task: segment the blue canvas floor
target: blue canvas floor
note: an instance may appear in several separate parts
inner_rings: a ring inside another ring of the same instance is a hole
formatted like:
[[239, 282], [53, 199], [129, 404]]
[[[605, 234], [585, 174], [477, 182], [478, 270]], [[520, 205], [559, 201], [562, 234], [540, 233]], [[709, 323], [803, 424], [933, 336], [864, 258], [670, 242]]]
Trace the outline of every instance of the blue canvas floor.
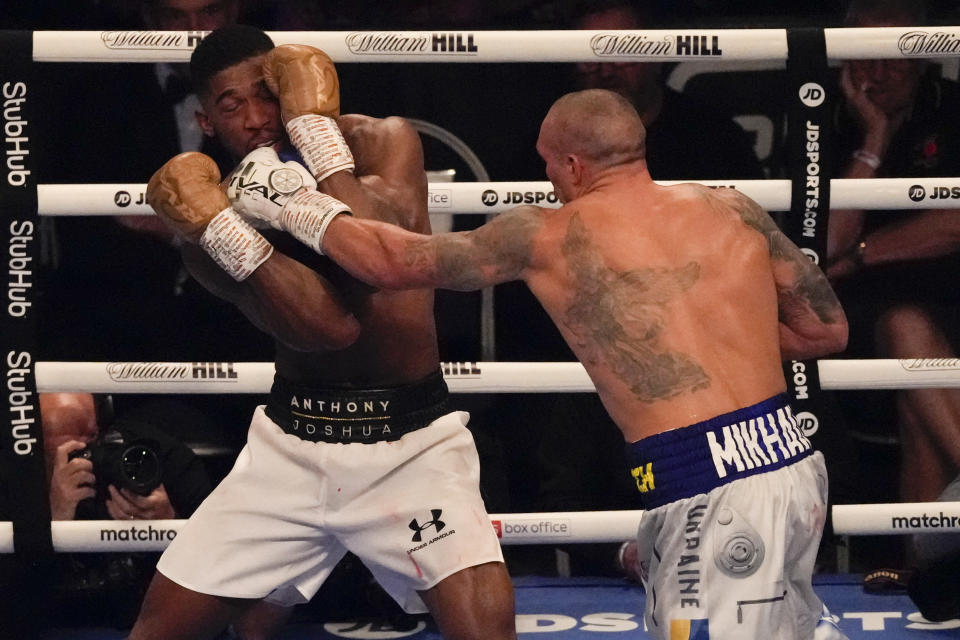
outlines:
[[[571, 640], [632, 640], [649, 638], [642, 628], [643, 591], [638, 587], [617, 579], [519, 577], [514, 580], [517, 612], [517, 630], [521, 638]], [[911, 640], [960, 638], [960, 619], [937, 624], [925, 622], [906, 595], [874, 595], [863, 592], [860, 575], [818, 575], [816, 582], [817, 591], [833, 614], [840, 618], [840, 626], [851, 640]], [[337, 638], [384, 640], [403, 638], [414, 640], [440, 640], [441, 636], [428, 619], [410, 617], [404, 625], [368, 620], [355, 622], [291, 624], [281, 634], [278, 640], [333, 640]], [[119, 640], [125, 635], [117, 630], [92, 629], [62, 629], [44, 635], [43, 640]]]

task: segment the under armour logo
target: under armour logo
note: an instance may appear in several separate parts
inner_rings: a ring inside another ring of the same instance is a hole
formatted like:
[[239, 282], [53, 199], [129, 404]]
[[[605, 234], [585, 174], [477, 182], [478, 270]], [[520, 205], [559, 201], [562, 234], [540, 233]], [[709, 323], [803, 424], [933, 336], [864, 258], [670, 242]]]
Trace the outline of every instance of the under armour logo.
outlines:
[[426, 522], [422, 526], [418, 523], [417, 519], [413, 519], [409, 524], [409, 528], [415, 532], [412, 538], [412, 542], [420, 542], [422, 539], [421, 532], [426, 529], [432, 526], [435, 527], [437, 532], [441, 531], [446, 526], [444, 522], [439, 519], [443, 510], [439, 509], [431, 509], [431, 513], [432, 519]]

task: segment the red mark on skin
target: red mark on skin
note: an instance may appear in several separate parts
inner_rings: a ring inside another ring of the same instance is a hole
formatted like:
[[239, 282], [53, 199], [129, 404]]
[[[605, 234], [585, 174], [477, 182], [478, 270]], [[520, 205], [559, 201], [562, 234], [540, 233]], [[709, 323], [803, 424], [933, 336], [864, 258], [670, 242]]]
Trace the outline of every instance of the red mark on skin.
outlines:
[[417, 577], [421, 578], [423, 577], [423, 573], [418, 564], [412, 557], [412, 555], [408, 554], [408, 557], [415, 568], [417, 573]]

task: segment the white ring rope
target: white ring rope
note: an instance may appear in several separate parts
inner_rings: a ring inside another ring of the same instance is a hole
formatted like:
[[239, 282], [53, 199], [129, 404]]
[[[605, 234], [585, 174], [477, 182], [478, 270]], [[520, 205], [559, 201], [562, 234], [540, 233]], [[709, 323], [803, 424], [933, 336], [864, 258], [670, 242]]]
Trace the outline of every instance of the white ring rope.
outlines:
[[834, 505], [832, 509], [834, 533], [838, 535], [898, 535], [918, 533], [960, 532], [960, 502], [931, 502], [926, 503], [874, 504], [852, 505]]
[[[543, 30], [375, 31], [298, 31], [268, 32], [277, 44], [293, 43], [313, 45], [325, 50], [335, 62], [460, 62], [465, 63], [647, 61], [784, 61], [788, 55], [787, 29], [704, 29], [688, 30]], [[187, 62], [193, 49], [207, 31], [33, 31], [33, 61], [44, 62]], [[954, 57], [960, 55], [960, 26], [924, 27], [824, 28], [827, 55], [830, 60], [911, 57]]]
[[[960, 209], [960, 178], [877, 178], [873, 179], [831, 179], [831, 209]], [[496, 213], [521, 204], [534, 204], [542, 206], [559, 206], [551, 184], [547, 181], [511, 182], [434, 182], [429, 184], [429, 213], [472, 214]], [[45, 216], [145, 215], [155, 214], [144, 198], [146, 184], [41, 184], [37, 186], [38, 213]], [[743, 192], [769, 211], [790, 211], [791, 180], [772, 180], [700, 180], [695, 182], [713, 187], [731, 187]], [[682, 181], [655, 181], [662, 185], [678, 184]]]
[[[38, 392], [151, 393], [268, 393], [273, 380], [274, 363], [265, 362], [99, 362], [40, 361], [35, 367]], [[595, 392], [595, 387], [580, 362], [454, 362], [441, 365], [448, 386], [453, 393], [522, 393]], [[926, 359], [818, 360], [821, 389], [826, 390], [946, 388], [960, 388], [960, 358]]]
[[[520, 513], [488, 515], [503, 545], [565, 544], [621, 542], [635, 537], [642, 512], [638, 510], [616, 511]], [[833, 505], [833, 527], [835, 535], [895, 535], [952, 531], [960, 532], [960, 502], [933, 502], [929, 503]], [[55, 521], [51, 523], [54, 550], [58, 552], [124, 552], [163, 551], [186, 520], [98, 520], [94, 521]], [[0, 522], [0, 553], [14, 552], [12, 522]]]
[[[509, 545], [556, 543], [587, 543], [618, 542], [635, 537], [642, 510], [624, 511], [489, 514], [492, 525], [497, 531], [502, 544]], [[58, 552], [149, 551], [164, 550], [186, 520], [98, 520], [94, 521], [55, 521], [51, 523], [54, 550]], [[12, 523], [0, 521], [0, 553], [13, 553]]]

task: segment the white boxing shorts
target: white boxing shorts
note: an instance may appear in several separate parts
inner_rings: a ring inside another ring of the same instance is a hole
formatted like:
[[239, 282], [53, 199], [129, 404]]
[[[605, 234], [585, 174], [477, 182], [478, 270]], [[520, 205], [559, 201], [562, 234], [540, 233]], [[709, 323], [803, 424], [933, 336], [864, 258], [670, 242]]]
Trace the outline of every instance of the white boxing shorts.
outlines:
[[499, 543], [479, 492], [479, 459], [465, 412], [445, 413], [421, 428], [404, 417], [429, 415], [429, 410], [405, 412], [403, 388], [387, 393], [343, 390], [302, 392], [275, 382], [269, 406], [255, 409], [247, 442], [230, 473], [194, 513], [160, 559], [157, 569], [168, 578], [190, 590], [219, 596], [270, 600], [287, 606], [309, 601], [348, 550], [360, 558], [385, 590], [410, 614], [427, 611], [417, 592], [431, 588], [451, 574], [469, 567], [503, 559]]
[[[785, 395], [781, 394], [755, 405], [684, 428], [664, 432], [628, 445], [628, 455], [645, 510], [638, 531], [638, 562], [646, 593], [645, 621], [651, 637], [664, 640], [811, 640], [822, 617], [828, 622], [829, 613], [813, 590], [812, 576], [826, 515], [827, 479], [823, 459], [800, 430]], [[824, 627], [817, 637], [845, 638], [840, 632], [826, 636]]]

